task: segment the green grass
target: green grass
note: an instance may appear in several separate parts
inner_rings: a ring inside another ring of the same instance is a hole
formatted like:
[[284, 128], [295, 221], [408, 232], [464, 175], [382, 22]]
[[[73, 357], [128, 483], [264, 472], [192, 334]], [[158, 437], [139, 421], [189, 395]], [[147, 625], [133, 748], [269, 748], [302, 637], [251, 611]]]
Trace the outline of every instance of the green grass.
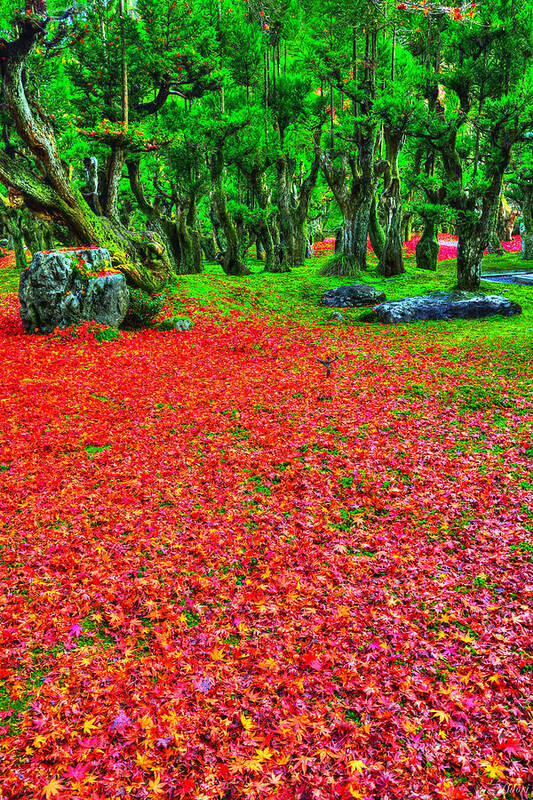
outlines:
[[[315, 324], [331, 326], [365, 326], [372, 324], [362, 320], [368, 309], [339, 309], [345, 319], [345, 323], [331, 322], [330, 317], [334, 309], [321, 306], [318, 300], [324, 291], [353, 283], [364, 283], [383, 290], [388, 300], [396, 300], [408, 296], [417, 296], [432, 291], [448, 291], [456, 284], [456, 259], [439, 262], [436, 272], [417, 270], [413, 259], [405, 259], [406, 271], [404, 275], [384, 278], [377, 273], [375, 256], [370, 255], [368, 269], [356, 277], [342, 279], [320, 276], [319, 271], [329, 257], [310, 259], [303, 266], [292, 269], [290, 273], [275, 275], [265, 273], [261, 264], [256, 261], [247, 262], [253, 274], [243, 277], [225, 276], [218, 264], [207, 264], [202, 275], [182, 276], [176, 289], [201, 303], [212, 303], [226, 313], [232, 308], [251, 311], [259, 309], [269, 312], [286, 314], [290, 317]], [[429, 321], [409, 324], [413, 328], [437, 329], [447, 334], [447, 340], [489, 339], [530, 340], [533, 329], [533, 287], [487, 281], [481, 281], [481, 291], [486, 294], [500, 294], [520, 304], [523, 314], [512, 317], [498, 316], [474, 320]], [[502, 272], [525, 268], [519, 253], [507, 253], [503, 256], [485, 256], [484, 272]]]
[[[449, 291], [456, 282], [456, 259], [439, 262], [436, 272], [418, 271], [413, 258], [405, 258], [406, 271], [404, 275], [384, 278], [377, 273], [375, 256], [369, 255], [369, 268], [358, 276], [345, 279], [319, 276], [319, 270], [331, 256], [309, 259], [303, 266], [292, 269], [290, 273], [276, 275], [263, 272], [263, 264], [250, 258], [247, 263], [253, 274], [244, 277], [225, 276], [219, 264], [208, 263], [200, 275], [181, 276], [177, 285], [169, 287], [170, 294], [192, 299], [200, 305], [213, 305], [226, 315], [232, 310], [242, 312], [244, 317], [257, 310], [272, 315], [282, 314], [301, 321], [326, 326], [360, 326], [377, 325], [362, 320], [368, 309], [339, 309], [346, 322], [340, 323], [329, 320], [334, 309], [321, 306], [318, 301], [324, 291], [352, 283], [364, 283], [383, 290], [388, 300], [396, 300], [408, 296], [417, 296], [432, 291]], [[533, 287], [482, 281], [481, 291], [488, 294], [501, 294], [521, 305], [523, 314], [508, 318], [498, 316], [474, 320], [435, 321], [412, 323], [409, 328], [431, 330], [435, 328], [447, 335], [447, 342], [470, 340], [509, 340], [516, 345], [530, 343], [533, 330]], [[502, 256], [486, 256], [484, 260], [484, 272], [500, 272], [533, 268], [533, 262], [522, 262], [520, 253], [507, 253]], [[0, 292], [14, 293], [18, 290], [19, 274], [14, 269], [3, 268], [0, 272]]]

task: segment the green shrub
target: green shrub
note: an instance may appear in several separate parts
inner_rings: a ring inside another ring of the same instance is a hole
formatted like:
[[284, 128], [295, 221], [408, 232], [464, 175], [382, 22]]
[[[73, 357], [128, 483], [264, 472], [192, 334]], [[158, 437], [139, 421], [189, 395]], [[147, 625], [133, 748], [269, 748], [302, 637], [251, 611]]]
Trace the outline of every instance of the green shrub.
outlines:
[[151, 296], [142, 289], [129, 289], [130, 299], [128, 312], [124, 321], [124, 326], [137, 328], [142, 327], [151, 327], [154, 320], [161, 312], [165, 304], [165, 299], [160, 296]]
[[97, 328], [91, 331], [96, 341], [100, 342], [107, 341], [113, 341], [121, 337], [121, 332], [116, 328], [106, 326], [102, 328]]

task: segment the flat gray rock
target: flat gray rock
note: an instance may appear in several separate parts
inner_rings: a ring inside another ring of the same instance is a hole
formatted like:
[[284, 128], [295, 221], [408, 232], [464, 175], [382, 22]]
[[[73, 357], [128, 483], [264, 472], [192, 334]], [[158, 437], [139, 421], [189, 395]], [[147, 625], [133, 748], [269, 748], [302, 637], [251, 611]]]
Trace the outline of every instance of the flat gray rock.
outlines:
[[371, 305], [384, 301], [387, 298], [383, 292], [365, 284], [354, 284], [339, 287], [336, 289], [326, 291], [322, 296], [321, 303], [326, 306], [333, 307], [357, 307]]
[[129, 292], [124, 276], [117, 273], [87, 278], [82, 277], [76, 265], [80, 264], [83, 271], [99, 272], [108, 268], [112, 262], [109, 253], [105, 248], [84, 248], [75, 250], [43, 252], [36, 252], [28, 268], [22, 273], [19, 286], [20, 315], [25, 330], [29, 333], [48, 334], [56, 328], [64, 329], [71, 325], [92, 320], [118, 329], [126, 314], [129, 303]]
[[496, 295], [477, 295], [472, 293], [459, 291], [450, 292], [434, 292], [416, 297], [407, 297], [397, 301], [389, 301], [378, 305], [373, 309], [372, 318], [382, 323], [402, 323], [423, 320], [444, 320], [460, 318], [467, 319], [481, 318], [498, 314], [508, 316], [521, 313], [520, 305], [504, 297]]

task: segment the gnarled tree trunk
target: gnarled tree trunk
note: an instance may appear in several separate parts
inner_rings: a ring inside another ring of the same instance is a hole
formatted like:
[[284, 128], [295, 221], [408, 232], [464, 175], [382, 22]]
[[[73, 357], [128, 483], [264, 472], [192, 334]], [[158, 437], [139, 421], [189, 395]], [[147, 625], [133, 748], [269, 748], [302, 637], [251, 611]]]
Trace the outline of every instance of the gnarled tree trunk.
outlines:
[[416, 256], [416, 266], [421, 269], [436, 271], [438, 262], [438, 256], [440, 248], [436, 235], [436, 226], [434, 221], [426, 219], [424, 225], [423, 233], [416, 246], [415, 254]]
[[[360, 144], [357, 160], [346, 153], [341, 154], [340, 166], [334, 166], [332, 155], [324, 154], [321, 161], [325, 178], [337, 201], [343, 217], [342, 234], [340, 241], [341, 251], [327, 264], [321, 269], [320, 274], [341, 277], [357, 276], [360, 270], [367, 267], [367, 246], [370, 214], [376, 190], [373, 162], [373, 151], [374, 145], [373, 136], [368, 135]], [[351, 185], [348, 185], [348, 167], [351, 173]]]
[[370, 240], [374, 253], [379, 260], [381, 259], [385, 245], [386, 236], [378, 217], [377, 204], [377, 196], [374, 195], [371, 206], [369, 218], [369, 226], [368, 231]]
[[223, 161], [221, 149], [216, 146], [211, 159], [212, 202], [217, 219], [224, 233], [226, 241], [226, 246], [221, 263], [224, 272], [228, 275], [244, 275], [251, 273], [240, 260], [240, 253], [239, 242], [236, 227], [227, 206], [227, 200], [222, 181]]
[[377, 271], [382, 275], [387, 277], [405, 273], [405, 268], [403, 263], [402, 216], [401, 187], [398, 160], [402, 137], [392, 134], [386, 128], [384, 132], [387, 152], [389, 182], [381, 198], [385, 209], [386, 229], [385, 240]]
[[[179, 204], [176, 197], [171, 197], [176, 207], [176, 220], [159, 208], [147, 201], [140, 179], [139, 159], [130, 159], [127, 163], [130, 185], [140, 209], [162, 241], [171, 260], [173, 271], [176, 275], [182, 274], [194, 274], [200, 272], [203, 267], [200, 239], [198, 233], [190, 229], [188, 222], [190, 214], [194, 215], [194, 210], [187, 210]], [[194, 197], [191, 197], [189, 205], [194, 205]]]
[[522, 209], [522, 221], [520, 230], [522, 241], [522, 260], [533, 260], [533, 185], [524, 186], [525, 199]]

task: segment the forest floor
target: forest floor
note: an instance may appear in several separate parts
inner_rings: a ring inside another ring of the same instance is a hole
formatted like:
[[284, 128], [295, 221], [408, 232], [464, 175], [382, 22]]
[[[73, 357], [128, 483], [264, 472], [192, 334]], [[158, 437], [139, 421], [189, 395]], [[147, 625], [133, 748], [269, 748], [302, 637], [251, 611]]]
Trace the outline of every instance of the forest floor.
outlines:
[[[0, 493], [0, 799], [86, 800], [112, 797], [310, 800], [533, 797], [533, 515], [532, 288], [484, 282], [484, 291], [503, 293], [523, 306], [522, 316], [393, 326], [362, 323], [360, 310], [341, 310], [348, 323], [332, 324], [316, 300], [321, 291], [344, 282], [317, 277], [318, 259], [284, 277], [260, 274], [228, 280], [214, 264], [201, 275], [182, 278], [168, 307], [196, 323], [192, 333], [129, 331], [113, 342], [24, 335], [18, 315], [17, 280], [9, 258], [0, 264], [0, 358], [1, 362]], [[435, 274], [419, 273], [409, 263], [407, 275], [383, 281], [372, 268], [360, 280], [384, 287], [388, 299], [452, 286], [456, 263], [443, 260]], [[499, 270], [521, 266], [516, 253], [486, 260]], [[328, 380], [318, 359], [338, 356]]]

